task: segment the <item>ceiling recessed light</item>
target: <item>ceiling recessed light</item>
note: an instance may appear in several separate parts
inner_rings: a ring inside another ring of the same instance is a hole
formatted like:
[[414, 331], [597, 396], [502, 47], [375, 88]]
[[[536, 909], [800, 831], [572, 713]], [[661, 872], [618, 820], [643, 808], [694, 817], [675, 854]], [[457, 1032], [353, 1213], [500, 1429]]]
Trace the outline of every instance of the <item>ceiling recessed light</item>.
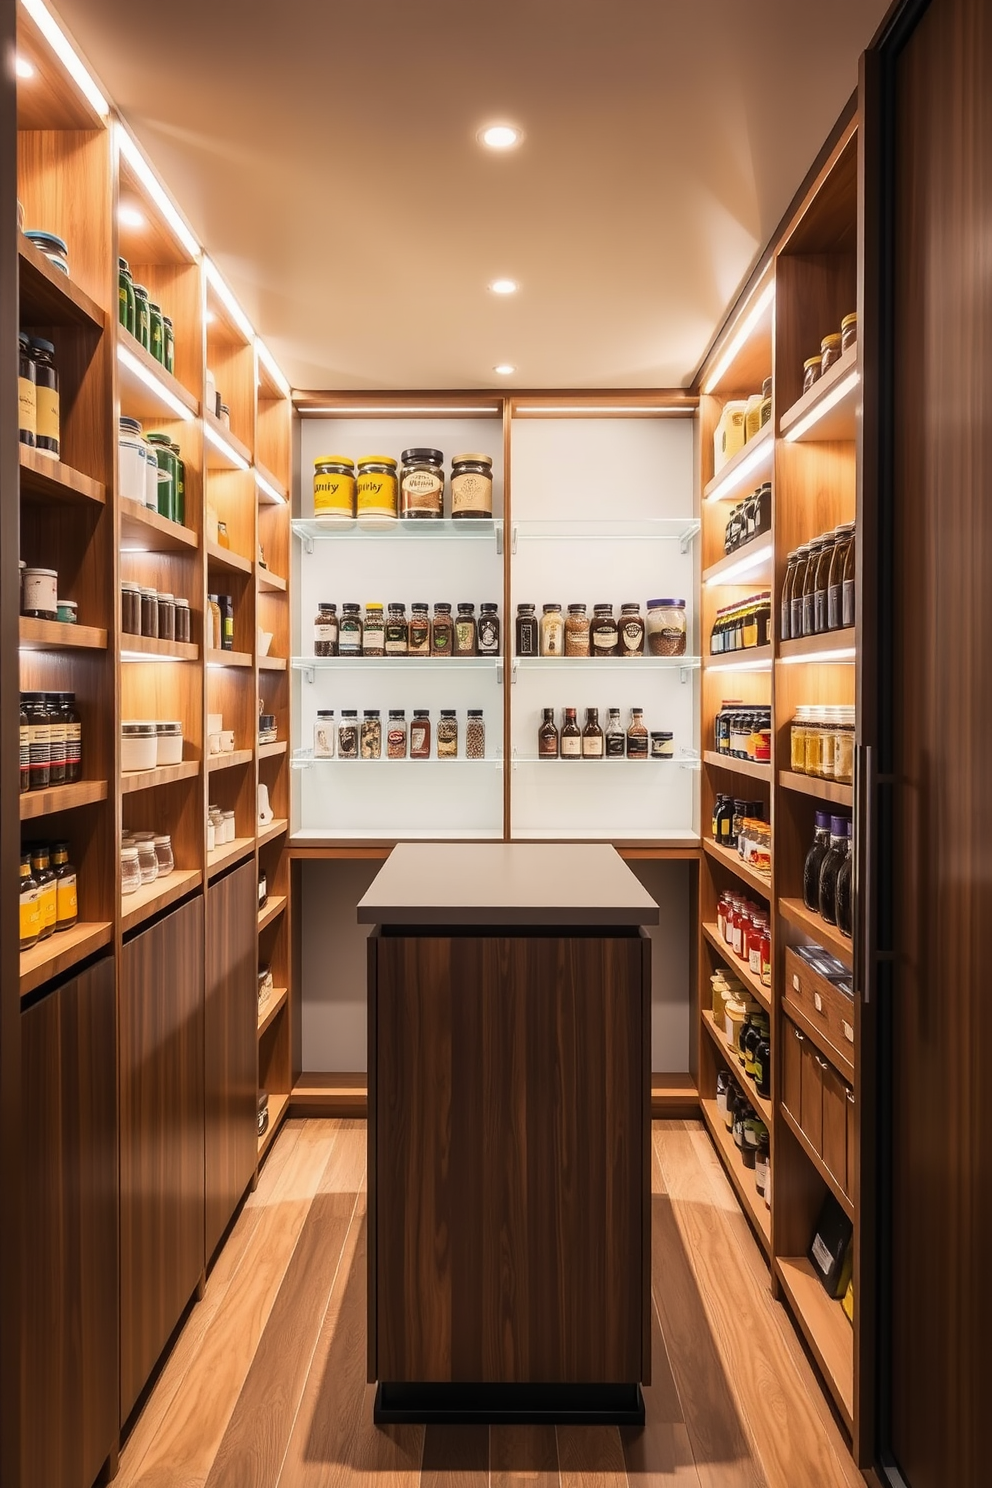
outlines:
[[509, 295], [515, 293], [518, 288], [517, 282], [511, 279], [505, 278], [500, 278], [491, 282], [489, 286], [491, 292], [501, 295]]
[[517, 370], [514, 365], [505, 363], [494, 366], [493, 371], [497, 374], [503, 376], [511, 375]]
[[35, 67], [27, 60], [18, 56], [15, 63], [15, 70], [17, 78], [28, 79], [35, 75]]
[[118, 212], [119, 221], [122, 225], [135, 228], [146, 226], [146, 221], [142, 213], [133, 206], [121, 205]]
[[523, 131], [515, 126], [503, 123], [490, 125], [479, 132], [477, 137], [482, 144], [491, 149], [501, 151], [513, 148], [523, 140]]

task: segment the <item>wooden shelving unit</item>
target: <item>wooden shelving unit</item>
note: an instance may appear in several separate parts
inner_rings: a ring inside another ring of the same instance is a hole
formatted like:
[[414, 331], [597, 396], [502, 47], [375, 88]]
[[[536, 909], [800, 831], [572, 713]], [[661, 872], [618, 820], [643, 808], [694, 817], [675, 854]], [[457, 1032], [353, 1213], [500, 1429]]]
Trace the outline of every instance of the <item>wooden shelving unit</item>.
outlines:
[[771, 893], [771, 879], [744, 862], [735, 849], [726, 848], [714, 842], [710, 839], [704, 838], [702, 843], [704, 851], [713, 859], [757, 893], [767, 900]]
[[[732, 969], [749, 991], [767, 1012], [771, 1012], [771, 1000], [770, 991], [750, 969], [749, 965], [737, 957], [731, 948], [721, 938], [716, 924], [704, 922], [701, 927], [704, 938], [727, 966]], [[705, 1011], [705, 998], [703, 1005]]]
[[230, 866], [253, 853], [255, 845], [255, 837], [241, 837], [207, 852], [206, 856], [208, 875], [211, 879]]
[[770, 764], [740, 759], [720, 754], [712, 750], [705, 750], [702, 756], [703, 762], [711, 767], [763, 782], [770, 785], [771, 779], [771, 769]]
[[840, 934], [836, 927], [827, 923], [820, 914], [809, 910], [800, 898], [782, 898], [779, 902], [779, 911], [783, 919], [801, 931], [813, 941], [821, 945], [843, 961], [850, 963], [852, 955], [852, 942]]
[[200, 886], [202, 882], [202, 872], [197, 870], [177, 870], [158, 878], [152, 883], [142, 885], [134, 894], [123, 896], [121, 906], [121, 933], [127, 934], [149, 918], [167, 908]]
[[81, 922], [71, 929], [54, 935], [20, 955], [20, 996], [24, 996], [51, 980], [63, 975], [79, 963], [112, 941], [114, 928], [111, 922]]
[[40, 501], [74, 507], [103, 506], [107, 499], [107, 489], [104, 483], [74, 469], [62, 460], [53, 460], [36, 450], [19, 444], [20, 483], [22, 502]]
[[87, 780], [22, 794], [20, 798], [20, 821], [34, 820], [59, 812], [106, 800], [108, 796], [108, 785], [106, 781]]
[[812, 797], [818, 800], [843, 806], [853, 810], [853, 786], [824, 780], [814, 777], [783, 770], [779, 772], [778, 779], [779, 786], [783, 789]]
[[136, 657], [160, 658], [165, 660], [188, 661], [197, 661], [199, 657], [199, 647], [195, 644], [127, 634], [121, 634], [121, 652], [127, 660]]
[[705, 1009], [701, 1009], [703, 1026], [713, 1041], [722, 1060], [727, 1063], [754, 1106], [768, 1123], [772, 1121], [773, 1109], [771, 1100], [759, 1094], [753, 1081], [749, 1079], [737, 1060], [735, 1052], [728, 1047], [723, 1030], [718, 1027], [711, 1011]]
[[259, 1011], [257, 1032], [259, 1037], [265, 1033], [281, 1012], [288, 996], [288, 989], [284, 987], [274, 989]]
[[185, 760], [173, 765], [160, 766], [147, 771], [120, 772], [120, 792], [122, 796], [171, 784], [198, 776], [201, 770], [200, 760]]
[[19, 623], [19, 645], [22, 650], [32, 649], [57, 651], [79, 649], [105, 650], [107, 645], [107, 629], [76, 623], [71, 624], [21, 617]]
[[226, 769], [251, 763], [255, 757], [253, 749], [237, 749], [227, 752], [208, 756], [207, 769], [209, 774]]
[[849, 1431], [854, 1430], [854, 1331], [840, 1304], [826, 1295], [807, 1258], [802, 1257], [776, 1257], [775, 1267], [793, 1312]]

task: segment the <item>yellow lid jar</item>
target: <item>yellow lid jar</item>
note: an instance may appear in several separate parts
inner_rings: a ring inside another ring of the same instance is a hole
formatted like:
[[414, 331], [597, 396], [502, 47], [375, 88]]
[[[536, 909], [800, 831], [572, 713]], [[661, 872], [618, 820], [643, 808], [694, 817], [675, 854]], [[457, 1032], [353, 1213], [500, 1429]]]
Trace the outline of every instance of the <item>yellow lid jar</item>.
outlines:
[[314, 515], [322, 518], [345, 521], [355, 519], [355, 469], [353, 460], [337, 455], [316, 457], [314, 464]]
[[391, 457], [380, 455], [359, 457], [357, 484], [357, 516], [360, 525], [371, 527], [387, 525], [398, 520], [398, 498], [397, 461]]

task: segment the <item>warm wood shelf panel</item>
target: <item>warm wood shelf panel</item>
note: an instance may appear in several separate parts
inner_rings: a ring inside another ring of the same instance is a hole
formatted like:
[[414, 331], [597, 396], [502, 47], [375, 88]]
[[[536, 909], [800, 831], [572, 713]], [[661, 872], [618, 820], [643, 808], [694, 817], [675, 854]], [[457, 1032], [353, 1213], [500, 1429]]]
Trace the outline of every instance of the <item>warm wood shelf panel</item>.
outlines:
[[737, 1148], [730, 1134], [725, 1127], [714, 1099], [700, 1098], [700, 1107], [706, 1124], [732, 1184], [745, 1211], [752, 1223], [766, 1253], [770, 1255], [771, 1239], [771, 1223], [770, 1212], [755, 1187], [753, 1170], [744, 1168]]
[[[251, 450], [225, 425], [212, 413], [205, 409], [203, 419], [205, 435], [204, 452], [207, 470], [245, 470], [250, 467], [252, 460]], [[212, 441], [210, 434], [215, 437]], [[226, 447], [221, 449], [220, 444]]]
[[122, 658], [126, 661], [143, 658], [164, 658], [180, 661], [197, 661], [199, 654], [199, 647], [195, 644], [127, 634], [121, 634]]
[[205, 659], [208, 666], [240, 667], [247, 668], [252, 666], [252, 653], [244, 652], [230, 651], [222, 649], [208, 648], [205, 652]]
[[779, 642], [778, 659], [795, 665], [807, 660], [812, 664], [851, 661], [855, 660], [856, 642], [856, 631], [852, 626], [811, 636]]
[[258, 1138], [258, 1156], [260, 1162], [264, 1157], [278, 1132], [279, 1127], [288, 1107], [289, 1101], [288, 1094], [270, 1094], [268, 1099], [269, 1121], [268, 1126], [264, 1134]]
[[738, 1084], [761, 1115], [771, 1131], [773, 1112], [772, 1102], [758, 1093], [753, 1080], [748, 1077], [735, 1055], [728, 1047], [724, 1033], [718, 1026], [710, 1009], [702, 1008], [702, 1023], [716, 1045], [722, 1057]]
[[53, 266], [47, 257], [23, 234], [18, 233], [19, 293], [20, 324], [25, 327], [59, 325], [76, 325], [102, 331], [106, 324], [106, 315], [103, 309], [67, 276]]
[[25, 617], [19, 617], [19, 645], [21, 649], [36, 650], [88, 649], [105, 650], [107, 646], [107, 629], [73, 623], [69, 624]]
[[20, 954], [20, 996], [24, 996], [49, 980], [64, 973], [112, 940], [114, 926], [109, 922], [85, 922], [65, 931], [54, 934], [31, 949]]
[[845, 964], [850, 965], [853, 959], [852, 941], [842, 936], [835, 926], [831, 926], [818, 914], [807, 909], [802, 899], [790, 898], [779, 898], [779, 911], [783, 918], [841, 959]]
[[[269, 505], [288, 504], [289, 494], [287, 489], [283, 482], [274, 475], [261, 461], [256, 458], [254, 464], [254, 471], [256, 479], [256, 488], [259, 503]], [[260, 371], [264, 379], [265, 373], [260, 362]], [[276, 392], [274, 396], [282, 398], [282, 393]], [[278, 500], [273, 496], [272, 492], [278, 493]]]
[[807, 1257], [777, 1257], [776, 1264], [780, 1279], [795, 1315], [849, 1430], [853, 1430], [854, 1345], [853, 1329], [839, 1302], [827, 1296]]
[[200, 870], [175, 870], [171, 873], [158, 878], [152, 883], [143, 885], [133, 894], [121, 897], [121, 931], [126, 934], [144, 921], [168, 907], [198, 887], [203, 880]]
[[789, 771], [780, 771], [778, 776], [779, 784], [783, 789], [813, 797], [819, 800], [845, 806], [853, 810], [853, 787]]
[[288, 994], [288, 988], [274, 988], [268, 999], [259, 1011], [257, 1031], [259, 1038], [266, 1032], [287, 1002]]
[[209, 755], [207, 761], [207, 769], [210, 774], [229, 768], [249, 763], [254, 757], [253, 751], [249, 749], [242, 749], [224, 753]]
[[260, 670], [285, 671], [288, 665], [287, 657], [276, 657], [267, 655], [258, 657], [258, 666]]
[[35, 819], [58, 812], [83, 806], [108, 799], [108, 782], [101, 780], [85, 780], [79, 782], [26, 793], [20, 796], [20, 817], [22, 821]]
[[130, 332], [117, 324], [119, 382], [122, 413], [148, 420], [174, 420], [177, 416], [176, 404], [181, 405], [194, 418], [200, 413], [199, 401], [185, 386], [147, 351]]
[[703, 571], [701, 577], [703, 584], [709, 586], [721, 584], [737, 587], [771, 582], [773, 563], [773, 545], [770, 533], [764, 533], [737, 549]]
[[60, 460], [54, 460], [35, 450], [19, 445], [20, 483], [22, 497], [72, 505], [91, 503], [102, 506], [106, 503], [106, 488], [104, 484], [77, 471]]
[[781, 1111], [783, 1119], [797, 1141], [805, 1155], [839, 1203], [849, 1219], [853, 1222], [856, 1217], [853, 1203], [821, 1158], [788, 1108], [782, 1104]]
[[780, 436], [800, 442], [850, 442], [856, 439], [857, 417], [861, 402], [861, 387], [858, 372], [858, 343], [848, 349], [826, 373], [780, 417]]
[[274, 574], [262, 567], [256, 567], [259, 591], [265, 593], [287, 592], [288, 584], [286, 579]]
[[334, 1072], [305, 1073], [300, 1075], [293, 1087], [291, 1097], [293, 1105], [330, 1114], [364, 1116], [367, 1112], [367, 1076], [365, 1072], [344, 1073]]
[[205, 548], [209, 568], [219, 568], [229, 571], [250, 574], [252, 570], [251, 560], [207, 538], [205, 542]]
[[704, 655], [702, 661], [703, 671], [725, 671], [770, 670], [773, 659], [773, 647], [770, 643], [762, 646], [753, 647], [726, 654]]
[[260, 933], [284, 913], [288, 898], [284, 895], [270, 895], [264, 908], [258, 912], [258, 932]]
[[229, 866], [254, 852], [255, 837], [237, 838], [207, 853], [208, 880], [212, 878]]
[[257, 753], [260, 760], [274, 757], [286, 753], [288, 749], [288, 742], [284, 740], [278, 740], [273, 742], [259, 745]]
[[693, 1075], [685, 1072], [656, 1072], [651, 1075], [651, 1111], [653, 1119], [683, 1119], [699, 1117], [699, 1095]]
[[770, 989], [764, 986], [750, 969], [748, 963], [741, 961], [734, 953], [732, 948], [726, 944], [720, 936], [717, 924], [704, 922], [702, 928], [704, 936], [721, 956], [728, 968], [733, 970], [741, 981], [765, 1010], [771, 1014], [771, 998]]
[[723, 755], [711, 750], [703, 752], [703, 761], [708, 765], [771, 784], [771, 764], [739, 759]]
[[201, 765], [199, 760], [185, 760], [176, 764], [158, 767], [152, 770], [121, 772], [120, 781], [120, 791], [123, 796], [139, 791], [155, 788], [182, 780], [195, 777], [200, 774]]
[[[751, 489], [759, 485], [770, 473], [774, 446], [773, 427], [770, 421], [707, 483], [703, 493], [704, 502], [728, 499], [746, 486]], [[760, 391], [760, 384], [754, 391]]]
[[771, 881], [744, 863], [735, 849], [723, 847], [704, 837], [702, 841], [703, 850], [712, 858], [720, 863], [768, 901], [771, 893]]
[[257, 841], [260, 848], [286, 832], [288, 825], [288, 819], [280, 818], [275, 818], [267, 826], [258, 828]]
[[122, 496], [119, 501], [121, 520], [121, 552], [137, 551], [160, 552], [184, 552], [198, 548], [198, 537], [195, 531], [181, 524], [172, 521], [138, 502]]

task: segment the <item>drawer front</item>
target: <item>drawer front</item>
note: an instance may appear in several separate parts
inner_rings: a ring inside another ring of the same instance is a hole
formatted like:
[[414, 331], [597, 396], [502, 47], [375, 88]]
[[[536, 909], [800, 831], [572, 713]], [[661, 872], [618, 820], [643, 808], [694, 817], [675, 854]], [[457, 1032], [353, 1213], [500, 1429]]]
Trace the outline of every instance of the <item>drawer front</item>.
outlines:
[[825, 1165], [844, 1191], [849, 1193], [847, 1153], [847, 1086], [841, 1075], [824, 1059], [821, 1067], [822, 1081], [822, 1142], [821, 1155]]
[[855, 1060], [854, 1001], [807, 965], [796, 953], [787, 947], [785, 959], [785, 998], [797, 1005], [814, 1026], [821, 1032], [824, 1042], [834, 1049], [841, 1058], [853, 1067]]
[[818, 1052], [809, 1039], [805, 1039], [802, 1048], [801, 1126], [808, 1140], [818, 1155], [822, 1155], [823, 1099], [823, 1085], [822, 1074], [827, 1062]]
[[797, 1121], [801, 1123], [802, 1053], [805, 1042], [805, 1035], [793, 1024], [786, 1019], [784, 1030], [783, 1086], [782, 1101]]

